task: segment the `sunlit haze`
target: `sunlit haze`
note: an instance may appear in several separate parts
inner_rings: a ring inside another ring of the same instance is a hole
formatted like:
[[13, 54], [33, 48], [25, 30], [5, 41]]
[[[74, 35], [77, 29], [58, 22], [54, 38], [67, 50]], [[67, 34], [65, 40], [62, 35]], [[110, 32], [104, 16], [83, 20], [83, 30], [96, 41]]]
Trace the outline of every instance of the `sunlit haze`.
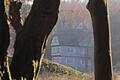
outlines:
[[[69, 2], [74, 1], [72, 0], [60, 0], [62, 1]], [[75, 1], [82, 2], [82, 3], [86, 1], [84, 0], [74, 0]]]
[[[88, 0], [62, 0], [60, 1], [66, 2], [70, 2], [74, 1], [83, 3]], [[33, 4], [33, 0], [29, 0], [31, 1], [26, 1], [26, 4], [28, 4], [32, 5]]]

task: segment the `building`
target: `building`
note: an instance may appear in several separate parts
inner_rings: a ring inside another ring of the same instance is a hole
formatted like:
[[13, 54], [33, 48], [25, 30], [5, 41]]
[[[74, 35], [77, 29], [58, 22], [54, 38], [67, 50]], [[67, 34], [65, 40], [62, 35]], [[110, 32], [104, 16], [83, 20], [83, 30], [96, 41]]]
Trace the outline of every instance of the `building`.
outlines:
[[63, 29], [63, 28], [59, 30], [55, 33], [51, 37], [50, 41], [48, 41], [49, 47], [46, 51], [46, 55], [48, 55], [50, 59], [57, 62], [65, 65], [68, 66], [72, 67], [81, 71], [93, 71], [93, 39], [92, 34], [89, 34], [89, 32], [87, 28], [81, 27], [80, 29], [76, 28], [72, 29], [66, 28]]

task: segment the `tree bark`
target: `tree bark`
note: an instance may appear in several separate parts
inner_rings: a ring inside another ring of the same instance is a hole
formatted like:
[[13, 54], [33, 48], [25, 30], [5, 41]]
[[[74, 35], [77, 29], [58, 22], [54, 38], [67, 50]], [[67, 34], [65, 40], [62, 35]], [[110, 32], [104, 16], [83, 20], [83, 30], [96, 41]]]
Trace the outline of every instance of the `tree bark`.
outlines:
[[20, 9], [22, 5], [22, 3], [17, 1], [10, 1], [9, 10], [9, 19], [10, 23], [16, 32], [17, 35], [22, 29], [21, 19], [20, 14]]
[[10, 37], [9, 32], [9, 27], [7, 23], [7, 17], [5, 12], [4, 1], [5, 0], [0, 0], [0, 64], [3, 62], [4, 58], [7, 54], [7, 49], [9, 45], [10, 40], [9, 37]]
[[56, 23], [58, 16], [58, 10], [60, 2], [60, 0], [34, 0], [34, 2], [29, 15], [26, 20], [23, 27], [24, 28], [17, 36], [15, 44], [15, 51], [13, 56], [13, 60], [12, 60], [10, 68], [12, 77], [15, 79], [20, 80], [22, 76], [28, 80], [32, 80], [37, 78], [37, 75], [39, 71], [39, 66], [41, 63], [41, 62], [44, 52], [46, 41], [49, 35], [53, 28]]
[[[9, 37], [10, 39], [9, 31], [9, 27], [7, 21], [7, 17], [5, 11], [4, 0], [0, 0], [0, 77], [3, 77], [0, 79], [4, 80], [9, 78], [7, 77], [9, 77], [7, 72], [7, 68], [5, 64], [6, 63], [8, 62], [6, 60], [7, 56], [7, 49], [9, 45], [10, 41]], [[3, 73], [4, 70], [5, 73]]]
[[111, 39], [109, 22], [109, 18], [107, 8], [107, 0], [89, 0], [89, 2], [87, 6], [88, 9], [90, 13], [92, 18], [93, 28], [94, 35], [95, 49], [94, 55], [95, 67], [95, 80], [112, 80], [112, 75], [111, 60]]

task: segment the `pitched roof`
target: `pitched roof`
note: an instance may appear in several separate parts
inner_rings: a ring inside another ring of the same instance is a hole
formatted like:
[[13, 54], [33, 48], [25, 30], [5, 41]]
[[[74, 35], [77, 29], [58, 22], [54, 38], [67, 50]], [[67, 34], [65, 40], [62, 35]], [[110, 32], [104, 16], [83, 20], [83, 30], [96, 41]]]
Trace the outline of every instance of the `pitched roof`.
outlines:
[[91, 38], [89, 37], [89, 33], [88, 29], [83, 27], [84, 28], [76, 29], [77, 28], [73, 29], [68, 28], [64, 29], [61, 29], [56, 32], [53, 36], [57, 36], [58, 38], [59, 44], [62, 46], [79, 46], [79, 43], [85, 41], [83, 42], [87, 42], [88, 43]]

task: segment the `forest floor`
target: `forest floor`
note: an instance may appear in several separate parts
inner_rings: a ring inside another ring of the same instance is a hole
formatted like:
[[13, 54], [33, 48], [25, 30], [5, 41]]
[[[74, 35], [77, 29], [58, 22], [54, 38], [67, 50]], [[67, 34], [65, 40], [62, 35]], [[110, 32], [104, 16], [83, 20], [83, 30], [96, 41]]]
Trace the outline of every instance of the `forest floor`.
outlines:
[[[38, 80], [94, 80], [94, 77], [90, 75], [91, 76], [83, 77], [74, 77], [76, 76], [72, 77], [74, 76], [62, 75], [58, 75], [45, 73], [45, 74], [40, 75]], [[120, 74], [115, 74], [114, 79], [115, 80], [120, 80]]]
[[116, 73], [118, 74], [115, 74], [115, 80], [120, 80], [120, 73]]
[[66, 75], [58, 75], [45, 73], [45, 74], [40, 75], [38, 80], [94, 80], [93, 77], [89, 76], [85, 77], [79, 77]]

